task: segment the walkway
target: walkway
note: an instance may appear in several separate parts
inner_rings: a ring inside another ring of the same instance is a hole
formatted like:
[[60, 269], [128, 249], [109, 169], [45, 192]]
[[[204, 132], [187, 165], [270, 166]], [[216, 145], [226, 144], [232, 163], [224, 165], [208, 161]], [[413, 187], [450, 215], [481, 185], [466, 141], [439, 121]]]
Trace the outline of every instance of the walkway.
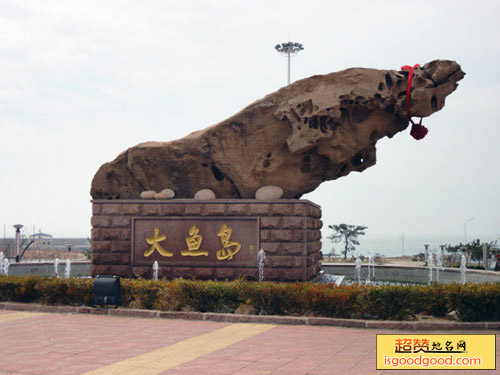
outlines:
[[[35, 375], [120, 374], [148, 375], [159, 374], [183, 375], [194, 374], [276, 375], [391, 374], [450, 374], [450, 371], [376, 371], [375, 366], [375, 342], [377, 333], [398, 333], [393, 331], [317, 326], [225, 323], [202, 321], [134, 318], [83, 314], [58, 314], [3, 310], [0, 313], [0, 375], [27, 374]], [[493, 371], [451, 371], [458, 374], [500, 374], [500, 370]], [[497, 335], [497, 348], [500, 341]], [[497, 364], [500, 359], [497, 352]]]

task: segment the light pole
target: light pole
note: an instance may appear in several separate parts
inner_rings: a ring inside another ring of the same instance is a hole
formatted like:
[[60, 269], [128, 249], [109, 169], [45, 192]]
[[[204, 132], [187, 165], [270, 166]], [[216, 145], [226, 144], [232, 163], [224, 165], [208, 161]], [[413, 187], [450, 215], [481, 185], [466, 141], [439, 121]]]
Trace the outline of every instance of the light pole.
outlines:
[[402, 255], [404, 258], [404, 242], [407, 237], [406, 237], [404, 233], [403, 233], [400, 238], [402, 242]]
[[464, 239], [465, 241], [464, 245], [468, 244], [467, 243], [467, 223], [473, 220], [475, 218], [473, 217], [470, 218], [464, 221]]
[[15, 245], [16, 249], [16, 255], [15, 259], [17, 264], [19, 261], [19, 245], [20, 229], [23, 228], [23, 225], [19, 224], [17, 224], [13, 226], [16, 230], [16, 241]]
[[288, 73], [287, 77], [288, 77], [287, 83], [289, 86], [290, 82], [290, 57], [293, 56], [297, 55], [300, 51], [304, 49], [302, 44], [298, 43], [290, 42], [284, 42], [286, 43], [276, 44], [275, 49], [283, 56], [287, 56], [288, 62]]

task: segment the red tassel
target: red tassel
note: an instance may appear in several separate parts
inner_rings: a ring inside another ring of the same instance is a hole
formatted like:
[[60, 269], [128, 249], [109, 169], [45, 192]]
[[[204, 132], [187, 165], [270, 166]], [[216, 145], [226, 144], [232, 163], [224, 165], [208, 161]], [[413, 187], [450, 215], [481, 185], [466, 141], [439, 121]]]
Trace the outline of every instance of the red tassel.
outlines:
[[428, 133], [428, 129], [424, 126], [419, 124], [413, 123], [410, 134], [414, 139], [419, 140], [423, 139], [426, 135]]
[[410, 134], [414, 139], [419, 140], [423, 139], [426, 135], [428, 133], [428, 129], [422, 125], [422, 117], [419, 123], [417, 124], [412, 121], [409, 110], [410, 99], [411, 89], [411, 84], [413, 79], [414, 69], [420, 67], [418, 63], [412, 67], [410, 66], [404, 66], [400, 69], [409, 71], [406, 100], [406, 108], [408, 120], [412, 123], [412, 127], [410, 133]]

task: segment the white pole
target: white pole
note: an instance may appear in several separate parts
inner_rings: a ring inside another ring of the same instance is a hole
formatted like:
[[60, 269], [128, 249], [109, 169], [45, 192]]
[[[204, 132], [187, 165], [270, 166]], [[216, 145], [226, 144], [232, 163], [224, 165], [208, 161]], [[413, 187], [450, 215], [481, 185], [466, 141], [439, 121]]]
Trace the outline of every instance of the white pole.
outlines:
[[402, 256], [404, 256], [404, 241], [406, 237], [404, 233], [403, 233], [400, 238], [401, 238], [402, 242]]
[[464, 238], [465, 242], [464, 245], [468, 244], [467, 243], [467, 234], [466, 227], [468, 222], [473, 220], [475, 218], [473, 217], [471, 218], [470, 218], [464, 221]]
[[288, 58], [288, 85], [290, 85], [290, 50], [287, 55], [289, 56], [287, 56]]

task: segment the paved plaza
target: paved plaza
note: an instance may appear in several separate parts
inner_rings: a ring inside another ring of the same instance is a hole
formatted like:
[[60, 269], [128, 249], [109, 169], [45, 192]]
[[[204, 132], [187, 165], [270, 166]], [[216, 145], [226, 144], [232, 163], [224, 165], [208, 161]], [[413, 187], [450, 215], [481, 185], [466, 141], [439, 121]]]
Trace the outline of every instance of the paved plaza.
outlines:
[[[82, 314], [61, 314], [3, 310], [0, 314], [0, 375], [27, 374], [37, 375], [116, 374], [147, 375], [160, 374], [183, 375], [193, 374], [278, 375], [381, 374], [483, 374], [500, 374], [500, 370], [466, 371], [397, 370], [385, 371], [375, 370], [376, 333], [395, 333], [399, 331], [296, 325], [250, 324], [181, 320], [136, 318]], [[496, 342], [499, 347], [498, 334]]]

